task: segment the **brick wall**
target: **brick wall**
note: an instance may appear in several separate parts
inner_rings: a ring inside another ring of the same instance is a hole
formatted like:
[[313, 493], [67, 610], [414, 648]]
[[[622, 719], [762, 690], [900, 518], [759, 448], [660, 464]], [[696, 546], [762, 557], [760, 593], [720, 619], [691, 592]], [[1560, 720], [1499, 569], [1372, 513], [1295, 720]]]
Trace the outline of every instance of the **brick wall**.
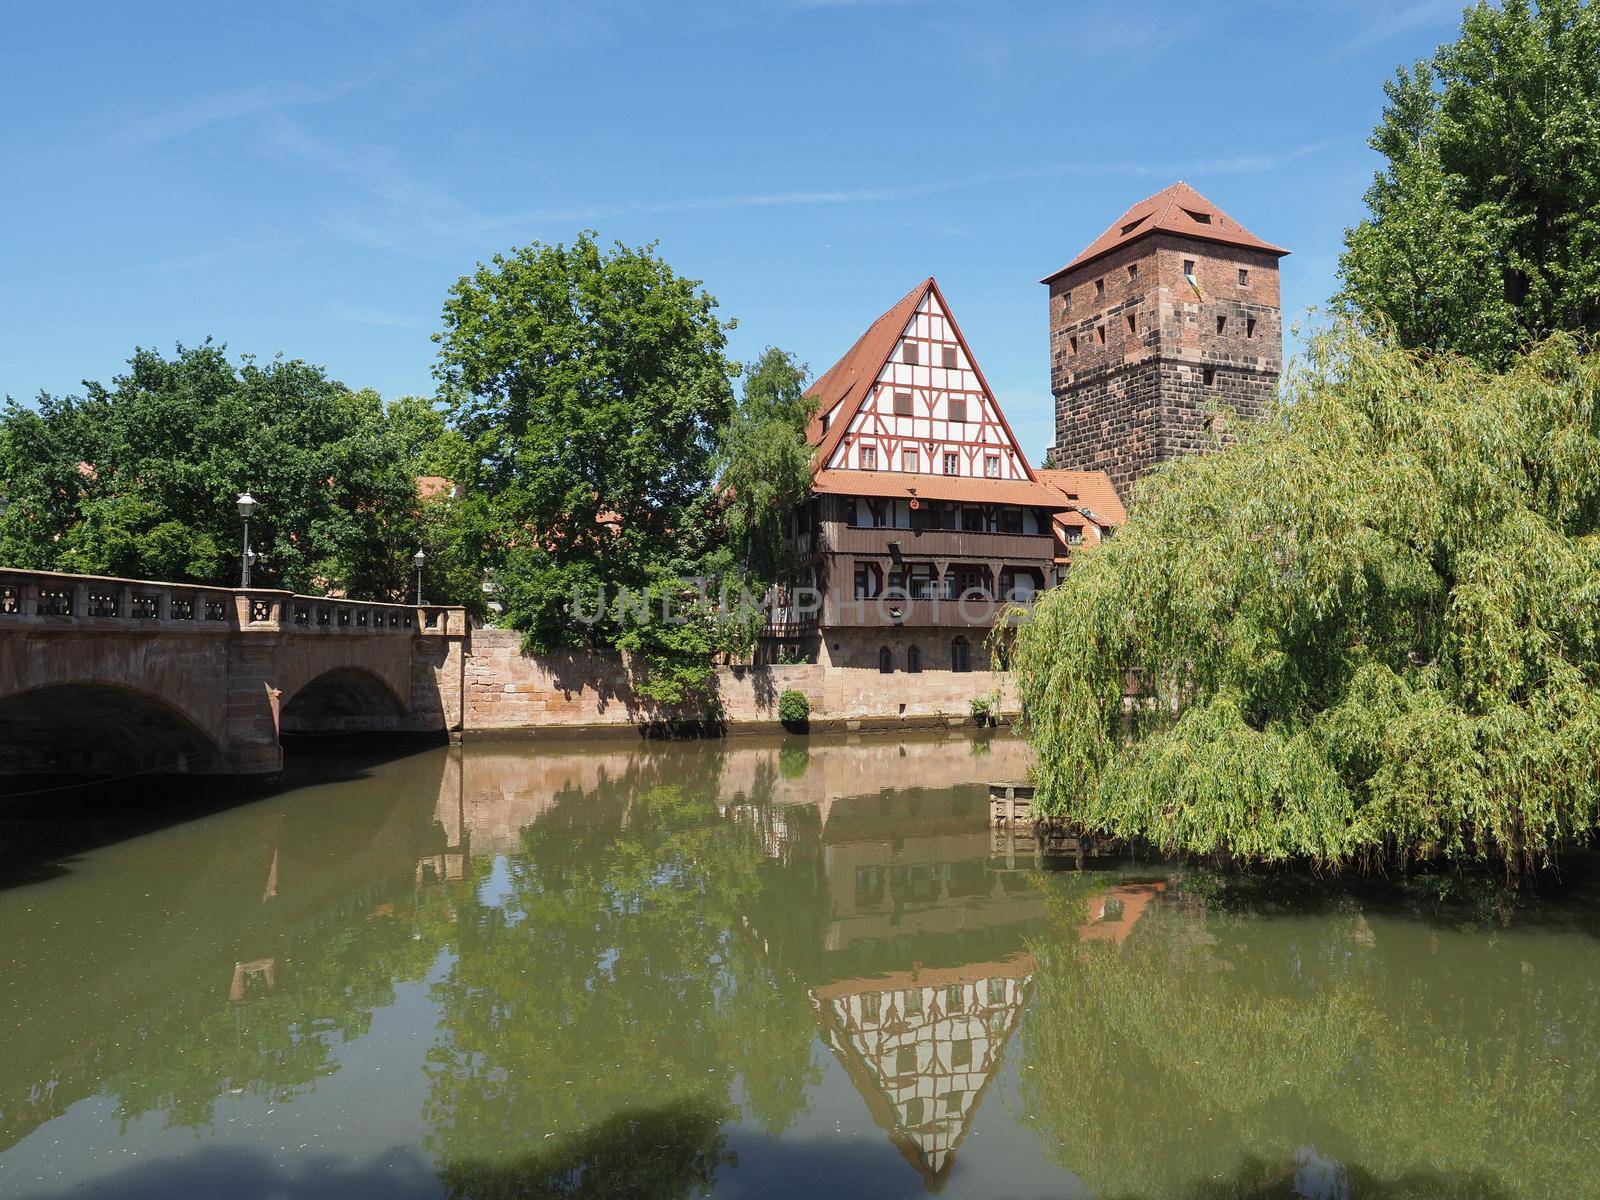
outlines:
[[[473, 630], [470, 652], [464, 664], [463, 727], [468, 732], [556, 727], [629, 726], [661, 717], [696, 719], [707, 715], [696, 710], [661, 714], [641, 704], [629, 686], [627, 672], [617, 658], [577, 653], [533, 657], [520, 652], [520, 636], [513, 631], [483, 628]], [[943, 670], [881, 675], [877, 670], [802, 664], [720, 668], [716, 676], [725, 718], [732, 724], [777, 723], [777, 698], [787, 689], [806, 694], [815, 720], [842, 721], [853, 719], [967, 717], [973, 697], [988, 696], [1004, 684], [1004, 675], [981, 670], [958, 674]]]
[[[1140, 240], [1052, 282], [1049, 301], [1051, 375], [1056, 404], [1057, 461], [1068, 468], [1106, 471], [1125, 499], [1134, 481], [1155, 463], [1214, 445], [1210, 408], [1227, 407], [1249, 421], [1267, 412], [1281, 370], [1282, 338], [1278, 262], [1272, 254], [1159, 234]], [[1184, 273], [1185, 261], [1194, 262], [1194, 283]], [[1215, 432], [1222, 442], [1229, 437], [1226, 423]]]

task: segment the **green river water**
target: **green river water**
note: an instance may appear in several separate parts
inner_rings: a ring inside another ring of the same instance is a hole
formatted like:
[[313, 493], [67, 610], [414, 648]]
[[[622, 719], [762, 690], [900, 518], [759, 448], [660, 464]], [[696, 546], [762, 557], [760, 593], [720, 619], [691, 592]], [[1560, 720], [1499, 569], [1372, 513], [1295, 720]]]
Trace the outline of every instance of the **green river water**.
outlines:
[[1073, 869], [989, 834], [986, 783], [1022, 775], [1028, 751], [1011, 739], [864, 736], [833, 741], [491, 743], [398, 756], [301, 758], [283, 791], [249, 801], [221, 781], [170, 797], [109, 787], [0, 801], [0, 1196], [255, 1197], [793, 1196], [1466, 1197], [1600, 1197], [1600, 893], [1573, 867], [1560, 893], [1497, 914], [1492, 885], [1470, 880], [1350, 887], [1285, 878], [1232, 887], [1197, 869], [1128, 862]]

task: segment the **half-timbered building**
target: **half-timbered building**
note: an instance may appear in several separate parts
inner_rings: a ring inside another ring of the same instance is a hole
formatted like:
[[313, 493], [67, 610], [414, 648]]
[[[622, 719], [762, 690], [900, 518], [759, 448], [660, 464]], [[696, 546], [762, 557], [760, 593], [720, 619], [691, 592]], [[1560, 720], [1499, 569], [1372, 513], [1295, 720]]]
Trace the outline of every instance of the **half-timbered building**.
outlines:
[[807, 436], [816, 449], [811, 495], [796, 514], [795, 532], [810, 564], [802, 601], [782, 611], [769, 629], [765, 654], [797, 653], [832, 666], [876, 668], [882, 672], [988, 668], [987, 634], [1008, 600], [1024, 600], [1056, 580], [1059, 568], [1056, 514], [1071, 507], [1061, 491], [1041, 480], [1030, 465], [935, 280], [930, 276], [884, 313], [808, 391], [818, 405]]

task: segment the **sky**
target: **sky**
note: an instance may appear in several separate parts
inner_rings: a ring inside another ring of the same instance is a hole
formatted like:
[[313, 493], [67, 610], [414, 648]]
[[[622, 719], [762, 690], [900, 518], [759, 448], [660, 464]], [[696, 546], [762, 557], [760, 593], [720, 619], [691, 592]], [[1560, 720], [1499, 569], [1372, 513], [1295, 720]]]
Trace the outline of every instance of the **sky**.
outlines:
[[1285, 318], [1303, 328], [1336, 289], [1338, 252], [1380, 160], [1366, 145], [1391, 74], [1454, 37], [1463, 0], [1259, 0], [1253, 3], [1083, 0], [529, 0], [525, 3], [326, 0], [313, 4], [119, 3], [8, 5], [0, 53], [0, 393], [24, 400], [115, 376], [135, 348], [220, 341], [235, 355], [300, 357], [383, 395], [429, 394], [441, 304], [451, 283], [500, 251], [595, 230], [604, 242], [655, 243], [676, 272], [702, 281], [737, 325], [730, 349], [745, 362], [771, 344], [793, 352], [818, 375], [918, 280], [934, 274], [1027, 453], [1036, 460], [1052, 437], [1043, 276], [1064, 264], [1135, 202], [1182, 177], [1256, 234], [1293, 251], [1281, 264]]

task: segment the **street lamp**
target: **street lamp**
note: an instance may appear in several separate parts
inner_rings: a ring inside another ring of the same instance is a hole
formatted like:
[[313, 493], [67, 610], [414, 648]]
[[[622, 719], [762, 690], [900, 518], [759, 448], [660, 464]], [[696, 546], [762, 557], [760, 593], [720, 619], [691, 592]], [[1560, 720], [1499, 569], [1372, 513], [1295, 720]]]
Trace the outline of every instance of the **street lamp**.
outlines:
[[412, 557], [416, 572], [416, 607], [422, 607], [422, 572], [426, 557], [424, 551], [420, 549]]
[[251, 570], [255, 557], [250, 547], [249, 524], [256, 507], [256, 502], [248, 492], [240, 493], [236, 503], [238, 511], [243, 521], [244, 533], [241, 588], [249, 588], [251, 584]]

